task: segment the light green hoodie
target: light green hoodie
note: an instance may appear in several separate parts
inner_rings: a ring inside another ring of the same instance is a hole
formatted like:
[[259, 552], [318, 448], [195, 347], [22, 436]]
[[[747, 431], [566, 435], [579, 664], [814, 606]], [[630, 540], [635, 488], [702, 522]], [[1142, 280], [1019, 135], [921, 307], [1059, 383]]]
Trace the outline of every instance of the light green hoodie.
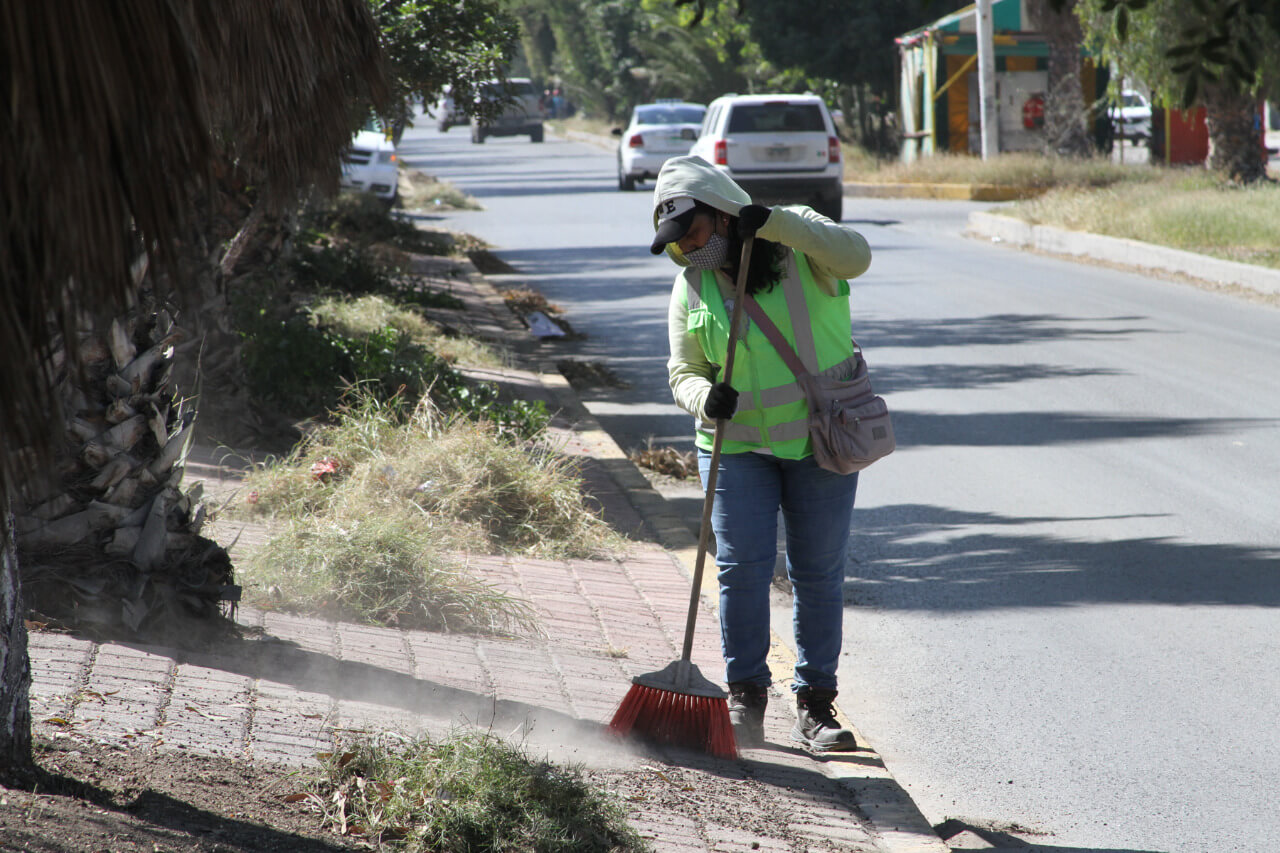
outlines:
[[[841, 280], [856, 278], [869, 268], [871, 253], [865, 238], [855, 230], [839, 225], [804, 205], [774, 206], [767, 221], [756, 234], [759, 238], [781, 244], [804, 253], [817, 286], [830, 295], [839, 293]], [[686, 288], [685, 271], [681, 270], [675, 277], [669, 308], [669, 381], [676, 404], [702, 420], [703, 429], [714, 426], [702, 416], [702, 409], [712, 383], [713, 367], [694, 336], [687, 329], [687, 306], [680, 296]], [[658, 206], [669, 199], [688, 196], [736, 216], [741, 207], [752, 203], [750, 196], [725, 173], [699, 157], [683, 156], [668, 160], [660, 171], [654, 190], [654, 227], [656, 231]], [[723, 271], [716, 271], [716, 278], [723, 296], [728, 297], [733, 294], [733, 284]], [[667, 254], [679, 265], [687, 267], [687, 262], [667, 245]]]

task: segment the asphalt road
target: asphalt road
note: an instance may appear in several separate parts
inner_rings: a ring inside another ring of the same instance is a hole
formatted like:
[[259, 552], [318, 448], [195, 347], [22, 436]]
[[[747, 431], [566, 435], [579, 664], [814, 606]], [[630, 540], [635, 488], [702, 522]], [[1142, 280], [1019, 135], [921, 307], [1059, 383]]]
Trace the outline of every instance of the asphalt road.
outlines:
[[[1000, 248], [959, 236], [971, 204], [847, 199], [846, 222], [866, 234], [874, 253], [870, 272], [853, 283], [854, 332], [867, 353], [874, 381], [894, 411], [900, 450], [861, 475], [849, 569], [840, 701], [929, 819], [1005, 829], [1054, 853], [1280, 850], [1280, 373], [1280, 309], [1184, 285]], [[583, 143], [510, 137], [473, 146], [461, 128], [443, 136], [430, 128], [409, 131], [400, 151], [406, 163], [459, 186], [483, 203], [485, 211], [442, 215], [437, 223], [480, 235], [519, 271], [498, 283], [529, 284], [560, 305], [586, 341], [562, 344], [572, 357], [603, 360], [633, 386], [584, 394], [591, 411], [625, 448], [646, 439], [689, 447], [690, 420], [671, 404], [665, 376], [665, 313], [674, 267], [649, 253], [651, 185], [633, 194], [615, 190], [613, 154]], [[786, 613], [778, 612], [773, 626], [786, 632]]]

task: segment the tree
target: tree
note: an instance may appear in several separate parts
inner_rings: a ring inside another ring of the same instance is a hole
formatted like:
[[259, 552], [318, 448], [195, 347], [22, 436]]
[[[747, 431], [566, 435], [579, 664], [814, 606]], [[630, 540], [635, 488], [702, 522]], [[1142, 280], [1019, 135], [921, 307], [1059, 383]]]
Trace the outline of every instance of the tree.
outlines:
[[676, 6], [688, 5], [695, 9], [691, 19], [695, 27], [707, 14], [730, 7], [748, 23], [750, 37], [758, 46], [763, 57], [778, 68], [793, 68], [810, 80], [830, 80], [839, 86], [838, 101], [848, 116], [857, 112], [856, 126], [863, 143], [876, 147], [877, 132], [895, 99], [897, 71], [893, 38], [928, 22], [939, 4], [929, 0], [905, 0], [889, 4], [875, 0], [708, 0], [672, 0]]
[[455, 0], [370, 0], [371, 8], [381, 34], [390, 94], [390, 109], [397, 128], [403, 128], [411, 112], [412, 99], [417, 98], [428, 104], [436, 102], [447, 88], [456, 103], [475, 104], [479, 84], [487, 80], [502, 78], [516, 50], [520, 35], [519, 21], [503, 8], [498, 0], [470, 0], [460, 3]]
[[1255, 117], [1258, 99], [1280, 78], [1280, 4], [1257, 0], [1080, 0], [1079, 13], [1092, 45], [1150, 86], [1163, 106], [1204, 107], [1211, 142], [1207, 168], [1223, 171], [1235, 180], [1248, 183], [1266, 178], [1266, 155], [1259, 141]]
[[1090, 111], [1086, 103], [1082, 83], [1082, 62], [1083, 30], [1075, 10], [1076, 0], [1055, 3], [1050, 0], [1028, 0], [1027, 8], [1039, 31], [1046, 40], [1049, 50], [1044, 130], [1046, 152], [1074, 156], [1087, 156], [1095, 150], [1086, 124]]
[[605, 117], [615, 117], [635, 101], [643, 86], [634, 72], [643, 60], [635, 44], [646, 25], [640, 0], [614, 0], [586, 4], [573, 0], [509, 0], [510, 7], [523, 23], [525, 54], [534, 77], [549, 82], [557, 77], [572, 99], [590, 113]]
[[[252, 184], [260, 210], [279, 210], [313, 181], [336, 185], [338, 157], [351, 138], [348, 105], [355, 99], [377, 99], [382, 89], [376, 33], [365, 0], [135, 0], [125, 5], [82, 0], [0, 1], [0, 106], [11, 119], [0, 125], [0, 211], [8, 247], [0, 256], [0, 447], [0, 634], [0, 776], [21, 781], [31, 769], [29, 675], [11, 504], [36, 482], [46, 482], [62, 449], [66, 411], [56, 383], [63, 359], [74, 376], [84, 376], [78, 336], [85, 327], [104, 328], [134, 300], [143, 279], [158, 289], [169, 286], [183, 299], [199, 299], [183, 276], [180, 245], [200, 230], [214, 179], [228, 169]], [[216, 256], [236, 250], [213, 242]]]

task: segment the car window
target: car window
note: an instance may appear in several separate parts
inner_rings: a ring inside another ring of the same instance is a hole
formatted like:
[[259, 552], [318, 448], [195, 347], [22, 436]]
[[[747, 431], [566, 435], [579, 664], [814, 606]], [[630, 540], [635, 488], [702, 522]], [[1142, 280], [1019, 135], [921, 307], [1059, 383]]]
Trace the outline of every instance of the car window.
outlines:
[[826, 128], [820, 107], [815, 103], [797, 104], [782, 102], [773, 102], [758, 104], [739, 104], [732, 107], [728, 122], [727, 133], [772, 132], [825, 132]]
[[1145, 106], [1145, 103], [1140, 95], [1130, 93], [1122, 96], [1122, 105], [1125, 107], [1138, 107]]
[[699, 132], [700, 136], [706, 135], [715, 125], [718, 115], [722, 108], [720, 105], [713, 105], [705, 116], [703, 124]]
[[636, 123], [641, 125], [648, 124], [692, 124], [701, 123], [705, 110], [699, 107], [687, 107], [661, 106], [659, 107], [641, 107], [636, 110]]

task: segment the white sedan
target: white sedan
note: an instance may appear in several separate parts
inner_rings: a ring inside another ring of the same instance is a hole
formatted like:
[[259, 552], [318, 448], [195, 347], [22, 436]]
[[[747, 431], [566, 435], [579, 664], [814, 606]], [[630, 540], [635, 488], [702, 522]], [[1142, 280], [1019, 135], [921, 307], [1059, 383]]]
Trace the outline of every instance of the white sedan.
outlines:
[[396, 146], [388, 132], [384, 131], [378, 122], [372, 121], [353, 137], [352, 144], [344, 154], [340, 184], [342, 189], [370, 193], [390, 205], [396, 200], [398, 184], [398, 162]]
[[660, 101], [634, 107], [627, 128], [614, 128], [613, 135], [620, 137], [617, 159], [618, 189], [626, 191], [633, 191], [637, 182], [654, 179], [666, 159], [687, 154], [697, 137], [706, 109], [705, 105], [675, 101]]

